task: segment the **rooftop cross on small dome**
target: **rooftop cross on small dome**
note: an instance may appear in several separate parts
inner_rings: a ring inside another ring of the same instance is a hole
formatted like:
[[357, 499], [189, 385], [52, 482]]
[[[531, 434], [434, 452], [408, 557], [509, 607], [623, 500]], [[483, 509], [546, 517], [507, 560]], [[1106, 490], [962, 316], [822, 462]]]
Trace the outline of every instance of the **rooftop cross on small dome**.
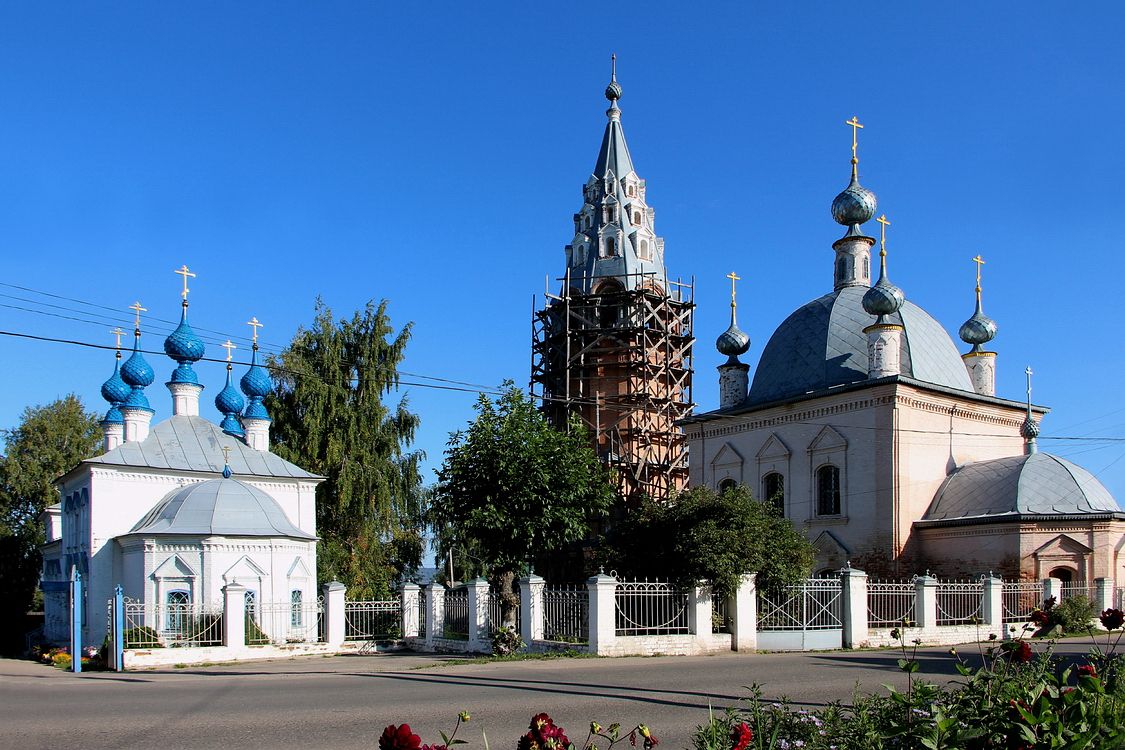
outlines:
[[844, 123], [852, 128], [852, 159], [853, 179], [857, 179], [857, 173], [858, 157], [857, 153], [858, 145], [858, 129], [862, 129], [865, 127], [858, 120], [857, 116], [853, 116], [850, 120]]
[[250, 321], [247, 322], [247, 325], [251, 326], [253, 331], [253, 336], [252, 338], [254, 349], [258, 349], [258, 328], [265, 326], [259, 322], [256, 317], [252, 317]]
[[885, 263], [886, 250], [886, 228], [892, 223], [886, 218], [885, 213], [875, 220], [881, 225], [880, 254]]
[[1027, 382], [1027, 401], [1028, 413], [1030, 417], [1032, 386], [1032, 379], [1033, 371], [1029, 364], [1025, 369], [1025, 373]]
[[148, 312], [147, 308], [143, 308], [140, 302], [138, 300], [128, 308], [134, 310], [135, 314], [135, 336], [140, 337], [140, 321], [142, 312]]
[[117, 355], [120, 359], [121, 337], [126, 333], [119, 328], [121, 327], [116, 327], [110, 331], [110, 334], [115, 336], [116, 341], [115, 346], [117, 350]]
[[177, 269], [173, 272], [183, 277], [183, 288], [181, 295], [185, 304], [187, 304], [187, 300], [189, 291], [188, 284], [188, 277], [195, 278], [196, 274], [189, 271], [189, 269], [185, 264], [179, 269]]
[[233, 350], [237, 348], [237, 347], [229, 338], [225, 343], [220, 345], [227, 350], [227, 356], [226, 360], [228, 363], [232, 361], [233, 357]]
[[736, 282], [742, 278], [734, 272], [731, 272], [725, 277], [731, 279], [731, 303], [732, 311], [736, 306]]
[[222, 473], [223, 477], [228, 479], [231, 478], [232, 474], [229, 464], [230, 451], [232, 450], [230, 446], [223, 446], [222, 449], [224, 456], [224, 467]]
[[605, 93], [606, 98], [611, 101], [610, 113], [614, 114], [610, 116], [620, 116], [613, 111], [617, 109], [617, 102], [621, 97], [622, 93], [622, 89], [616, 78], [616, 57], [615, 53], [611, 55], [611, 82], [607, 87]]
[[985, 262], [979, 254], [971, 260], [977, 265], [976, 272], [976, 292], [978, 304], [979, 304], [982, 290], [981, 283], [981, 266], [985, 264]]

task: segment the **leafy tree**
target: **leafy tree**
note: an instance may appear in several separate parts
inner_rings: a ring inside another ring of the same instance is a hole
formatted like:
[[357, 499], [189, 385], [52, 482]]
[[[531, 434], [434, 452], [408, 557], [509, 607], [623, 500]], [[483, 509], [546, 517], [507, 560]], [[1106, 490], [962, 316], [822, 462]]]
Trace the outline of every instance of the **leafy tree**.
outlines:
[[667, 505], [649, 501], [631, 513], [611, 532], [608, 555], [612, 564], [624, 571], [637, 576], [665, 577], [687, 587], [701, 580], [710, 581], [717, 595], [727, 596], [736, 589], [743, 574], [757, 572], [759, 586], [765, 587], [794, 582], [806, 576], [812, 567], [815, 552], [806, 537], [777, 512], [773, 504], [756, 501], [746, 486], [736, 486], [720, 494], [708, 487], [696, 487], [681, 493]]
[[97, 415], [85, 410], [79, 398], [72, 393], [47, 405], [25, 408], [18, 427], [0, 430], [8, 454], [0, 458], [0, 640], [7, 641], [24, 625], [23, 616], [32, 604], [39, 577], [41, 558], [38, 546], [44, 542], [44, 530], [39, 518], [44, 509], [60, 500], [53, 481], [83, 460], [95, 454], [102, 436]]
[[532, 557], [558, 550], [588, 537], [592, 523], [606, 516], [616, 497], [607, 471], [591, 448], [587, 433], [575, 419], [566, 432], [553, 429], [528, 397], [508, 381], [495, 402], [483, 394], [476, 403], [476, 417], [467, 430], [451, 434], [432, 502], [431, 520], [443, 548], [455, 543], [479, 570], [486, 571], [502, 594], [505, 625], [514, 623], [515, 577]]
[[336, 319], [330, 309], [318, 298], [312, 327], [299, 329], [287, 349], [269, 362], [276, 378], [274, 393], [266, 400], [273, 420], [273, 450], [279, 455], [311, 471], [328, 477], [317, 489], [318, 555], [318, 575], [321, 580], [341, 580], [356, 598], [387, 597], [396, 578], [412, 573], [421, 564], [424, 499], [420, 470], [423, 452], [411, 449], [420, 420], [408, 407], [406, 396], [390, 405], [385, 398], [400, 385], [398, 370], [413, 328], [409, 322], [396, 333], [387, 314], [387, 302], [369, 303], [349, 319]]

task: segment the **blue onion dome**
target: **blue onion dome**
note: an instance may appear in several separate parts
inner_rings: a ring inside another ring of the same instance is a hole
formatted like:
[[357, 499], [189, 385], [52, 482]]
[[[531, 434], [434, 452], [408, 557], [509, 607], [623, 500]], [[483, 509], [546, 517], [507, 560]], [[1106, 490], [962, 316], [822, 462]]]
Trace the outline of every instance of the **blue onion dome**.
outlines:
[[892, 315], [900, 310], [905, 300], [903, 291], [887, 279], [882, 273], [876, 284], [867, 290], [862, 299], [863, 308], [867, 313], [881, 317]]
[[855, 175], [846, 189], [836, 196], [832, 203], [831, 209], [834, 220], [841, 225], [852, 227], [862, 224], [872, 219], [877, 209], [877, 200], [874, 193], [860, 185]]
[[747, 352], [751, 344], [750, 337], [746, 333], [739, 328], [736, 321], [732, 319], [730, 326], [718, 338], [716, 342], [716, 348], [722, 354], [731, 357], [736, 357]]
[[168, 356], [180, 364], [172, 374], [172, 383], [198, 383], [198, 378], [190, 364], [203, 358], [205, 351], [204, 342], [198, 337], [188, 323], [187, 318], [188, 303], [185, 299], [182, 308], [182, 316], [179, 325], [166, 339], [164, 343], [164, 350]]
[[101, 422], [102, 425], [111, 424], [124, 424], [124, 419], [122, 413], [116, 404], [113, 404], [107, 411]]
[[260, 399], [272, 393], [273, 385], [268, 370], [257, 363], [257, 345], [255, 344], [253, 352], [251, 366], [240, 380], [241, 390], [252, 400], [256, 398]]
[[959, 328], [959, 336], [962, 341], [972, 345], [976, 349], [994, 339], [997, 332], [997, 325], [995, 321], [985, 315], [978, 304], [977, 311]]
[[220, 413], [227, 414], [240, 414], [245, 406], [245, 400], [240, 392], [233, 386], [231, 368], [228, 364], [226, 385], [217, 395], [214, 402], [216, 407]]
[[121, 377], [121, 367], [120, 354], [118, 351], [114, 371], [110, 378], [101, 385], [101, 394], [104, 399], [112, 405], [117, 405], [125, 401], [131, 390]]
[[135, 334], [135, 346], [132, 354], [121, 368], [121, 379], [135, 390], [152, 384], [155, 379], [155, 372], [145, 359], [139, 349], [140, 334], [139, 329]]

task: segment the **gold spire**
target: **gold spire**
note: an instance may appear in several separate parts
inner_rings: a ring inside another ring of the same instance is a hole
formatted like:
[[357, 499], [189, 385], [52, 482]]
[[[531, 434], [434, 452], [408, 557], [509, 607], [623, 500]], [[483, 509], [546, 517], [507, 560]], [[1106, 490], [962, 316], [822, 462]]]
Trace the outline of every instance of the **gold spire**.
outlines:
[[228, 339], [225, 343], [220, 345], [227, 350], [227, 358], [226, 360], [228, 363], [232, 361], [233, 357], [233, 350], [238, 347]]
[[188, 277], [196, 277], [195, 273], [190, 272], [186, 264], [173, 272], [183, 277], [183, 288], [181, 295], [185, 304], [187, 303], [188, 293], [189, 293], [188, 282]]
[[985, 264], [985, 262], [979, 254], [971, 260], [976, 264], [976, 295], [978, 306], [981, 301], [982, 286], [981, 288], [981, 266]]
[[252, 341], [255, 349], [257, 349], [258, 335], [258, 328], [263, 327], [263, 325], [258, 321], [256, 317], [252, 317], [252, 319], [246, 323], [253, 328], [253, 337]]
[[135, 330], [134, 334], [136, 337], [140, 337], [140, 320], [142, 312], [147, 312], [147, 308], [143, 308], [140, 302], [138, 300], [128, 308], [134, 310], [135, 314]]
[[859, 122], [857, 117], [853, 115], [852, 119], [844, 123], [851, 127], [853, 132], [852, 143], [852, 179], [858, 180], [858, 157], [857, 152], [858, 142], [857, 138], [858, 130], [865, 127]]

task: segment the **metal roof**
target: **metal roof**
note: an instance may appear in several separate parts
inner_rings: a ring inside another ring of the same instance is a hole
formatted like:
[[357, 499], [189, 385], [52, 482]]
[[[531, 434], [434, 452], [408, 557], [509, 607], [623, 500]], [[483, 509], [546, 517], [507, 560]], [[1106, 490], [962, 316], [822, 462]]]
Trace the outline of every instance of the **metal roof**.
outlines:
[[220, 473], [225, 465], [223, 447], [231, 447], [229, 465], [233, 474], [250, 476], [322, 479], [270, 452], [252, 449], [241, 440], [222, 432], [218, 426], [199, 416], [172, 416], [155, 425], [144, 440], [124, 443], [115, 449], [100, 456], [89, 459], [83, 463], [184, 471]]
[[971, 463], [960, 468], [947, 478], [923, 520], [930, 521], [1011, 515], [1050, 516], [1060, 515], [1075, 516], [1121, 512], [1121, 508], [1106, 488], [1088, 471], [1062, 458], [1042, 452]]
[[285, 537], [312, 540], [317, 538], [301, 530], [292, 524], [276, 501], [261, 489], [233, 479], [216, 479], [195, 483], [173, 490], [154, 506], [131, 530], [129, 534], [152, 535], [213, 535], [267, 537]]

